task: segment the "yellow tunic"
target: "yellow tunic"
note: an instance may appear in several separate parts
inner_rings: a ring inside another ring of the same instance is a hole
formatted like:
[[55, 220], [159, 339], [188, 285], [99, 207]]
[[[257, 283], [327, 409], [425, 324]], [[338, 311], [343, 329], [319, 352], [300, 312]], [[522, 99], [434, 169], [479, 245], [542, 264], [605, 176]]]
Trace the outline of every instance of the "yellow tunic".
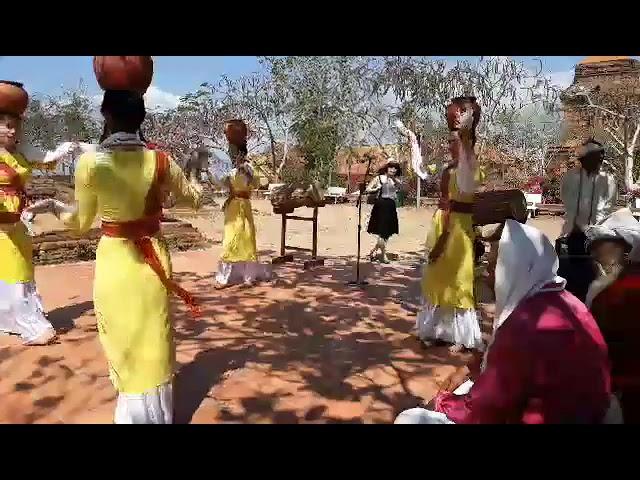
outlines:
[[[21, 221], [14, 224], [0, 224], [0, 280], [9, 283], [26, 283], [34, 281], [34, 269], [32, 261], [32, 241], [25, 226]], [[21, 153], [10, 153], [5, 150], [0, 150], [0, 163], [4, 163], [16, 171], [25, 185], [30, 180], [34, 168], [50, 168], [55, 167], [55, 163], [48, 164], [30, 163]], [[12, 195], [3, 196], [0, 192], [0, 212], [17, 213], [19, 205], [19, 197]], [[4, 182], [0, 177], [0, 184]]]
[[[474, 244], [475, 234], [472, 224], [472, 214], [450, 212], [449, 229], [450, 233], [441, 256], [434, 263], [428, 264], [425, 268], [422, 283], [422, 290], [424, 298], [432, 305], [468, 309], [475, 309], [474, 290]], [[431, 230], [427, 239], [427, 250], [431, 251], [443, 230], [444, 212], [438, 209], [434, 216]], [[449, 181], [449, 194], [450, 200], [468, 203], [473, 203], [473, 194], [469, 195], [459, 192], [456, 180], [455, 170], [452, 170]]]
[[[236, 197], [229, 201], [224, 212], [224, 226], [223, 251], [220, 261], [229, 263], [244, 262], [257, 262], [257, 253], [255, 227], [250, 200]], [[233, 174], [229, 177], [233, 190], [237, 192], [249, 192], [258, 185], [258, 179], [254, 175], [253, 180], [250, 184], [245, 175], [237, 173], [235, 169]]]
[[[109, 363], [111, 380], [118, 391], [131, 394], [142, 393], [169, 381], [173, 374], [175, 352], [172, 329], [169, 317], [169, 301], [168, 292], [157, 276], [142, 259], [130, 240], [103, 236], [97, 248], [94, 287], [94, 305], [100, 339]], [[115, 152], [101, 152], [80, 156], [75, 173], [76, 214], [63, 217], [68, 226], [82, 232], [89, 230], [98, 212], [103, 220], [117, 222], [136, 220], [143, 216], [146, 196], [154, 178], [156, 159], [152, 150], [119, 150]], [[167, 178], [168, 186], [179, 201], [187, 201], [197, 208], [201, 191], [187, 181], [179, 166], [171, 159]], [[151, 241], [167, 274], [171, 275], [171, 260], [164, 240], [159, 235]]]

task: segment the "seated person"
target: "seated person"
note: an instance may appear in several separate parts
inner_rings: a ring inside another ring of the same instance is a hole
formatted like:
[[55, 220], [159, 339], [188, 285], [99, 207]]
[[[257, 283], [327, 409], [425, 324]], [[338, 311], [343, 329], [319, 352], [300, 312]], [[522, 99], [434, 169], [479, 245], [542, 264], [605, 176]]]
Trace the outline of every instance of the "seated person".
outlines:
[[577, 153], [580, 166], [566, 172], [561, 183], [561, 196], [565, 209], [565, 219], [560, 238], [557, 241], [557, 253], [561, 254], [559, 274], [567, 280], [567, 290], [585, 302], [587, 291], [595, 276], [592, 263], [585, 248], [585, 229], [601, 221], [611, 213], [615, 207], [617, 195], [616, 181], [613, 175], [602, 168], [605, 150], [602, 144], [592, 139], [580, 147]]
[[586, 249], [593, 259], [595, 274], [595, 278], [590, 284], [586, 298], [585, 304], [590, 308], [594, 298], [617, 279], [626, 262], [626, 256], [631, 249], [631, 245], [618, 232], [620, 227], [626, 229], [630, 225], [637, 228], [638, 223], [628, 209], [623, 209], [606, 218], [600, 224], [586, 228]]
[[[415, 408], [401, 413], [394, 423], [540, 424], [557, 423], [573, 423], [594, 424], [603, 423], [611, 402], [609, 366], [605, 342], [593, 318], [585, 306], [565, 289], [565, 280], [557, 276], [558, 258], [549, 240], [537, 229], [508, 219], [501, 234], [497, 250], [493, 248], [490, 255], [489, 272], [494, 284], [496, 303], [493, 341], [488, 348], [482, 369], [475, 382], [450, 393], [457, 385], [448, 385], [432, 402], [433, 410]], [[460, 379], [468, 373], [463, 370]]]
[[587, 230], [591, 251], [600, 256], [610, 252], [621, 252], [621, 241], [630, 251], [628, 261], [610, 269], [610, 273], [594, 281], [589, 292], [592, 313], [599, 326], [608, 347], [612, 371], [612, 388], [620, 400], [625, 423], [640, 423], [640, 358], [637, 354], [640, 350], [640, 322], [637, 317], [640, 310], [640, 225], [628, 209], [622, 209], [609, 217], [604, 222]]

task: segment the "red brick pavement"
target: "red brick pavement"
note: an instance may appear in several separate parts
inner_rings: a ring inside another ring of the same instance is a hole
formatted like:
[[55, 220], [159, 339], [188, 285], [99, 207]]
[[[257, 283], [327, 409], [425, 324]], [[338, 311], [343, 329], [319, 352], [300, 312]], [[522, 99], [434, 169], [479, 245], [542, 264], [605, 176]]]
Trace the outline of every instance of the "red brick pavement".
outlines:
[[[405, 264], [364, 266], [372, 284], [363, 291], [344, 286], [352, 276], [352, 265], [345, 260], [327, 260], [327, 266], [304, 272], [299, 262], [277, 268], [277, 281], [252, 288], [233, 287], [222, 291], [214, 291], [212, 274], [218, 255], [215, 249], [175, 254], [173, 265], [179, 279], [204, 300], [203, 319], [190, 320], [177, 302], [175, 316], [178, 370], [175, 382], [176, 421], [199, 423], [239, 422], [244, 423], [326, 423], [331, 422], [388, 423], [401, 410], [433, 397], [437, 382], [465, 360], [465, 355], [452, 356], [443, 348], [423, 350], [411, 334], [416, 306], [412, 300], [418, 278], [416, 267]], [[0, 336], [0, 423], [111, 423], [116, 396], [107, 375], [106, 363], [97, 336], [91, 299], [93, 263], [89, 263], [41, 267], [36, 270], [37, 283], [52, 322], [61, 332], [59, 344], [43, 347], [24, 347], [16, 337]]]

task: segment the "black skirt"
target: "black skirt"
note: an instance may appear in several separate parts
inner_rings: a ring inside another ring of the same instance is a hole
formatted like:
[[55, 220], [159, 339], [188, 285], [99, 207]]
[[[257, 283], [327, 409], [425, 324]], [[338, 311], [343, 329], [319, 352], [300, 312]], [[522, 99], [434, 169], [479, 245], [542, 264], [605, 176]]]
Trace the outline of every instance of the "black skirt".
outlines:
[[399, 234], [398, 220], [395, 200], [387, 198], [377, 198], [373, 206], [367, 230], [368, 233], [376, 235], [386, 240], [395, 234]]

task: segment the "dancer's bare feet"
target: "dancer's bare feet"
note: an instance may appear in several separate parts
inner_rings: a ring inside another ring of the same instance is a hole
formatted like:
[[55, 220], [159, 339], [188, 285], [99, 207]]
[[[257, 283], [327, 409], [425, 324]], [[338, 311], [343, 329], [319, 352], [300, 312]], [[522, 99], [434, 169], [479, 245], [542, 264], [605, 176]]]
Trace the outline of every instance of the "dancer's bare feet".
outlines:
[[48, 329], [35, 339], [24, 343], [25, 345], [32, 346], [42, 346], [50, 344], [57, 339], [57, 335], [54, 329]]

